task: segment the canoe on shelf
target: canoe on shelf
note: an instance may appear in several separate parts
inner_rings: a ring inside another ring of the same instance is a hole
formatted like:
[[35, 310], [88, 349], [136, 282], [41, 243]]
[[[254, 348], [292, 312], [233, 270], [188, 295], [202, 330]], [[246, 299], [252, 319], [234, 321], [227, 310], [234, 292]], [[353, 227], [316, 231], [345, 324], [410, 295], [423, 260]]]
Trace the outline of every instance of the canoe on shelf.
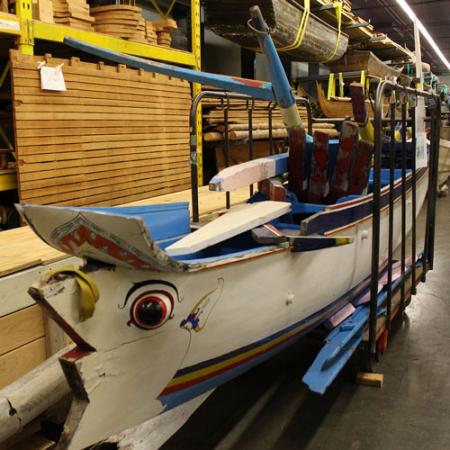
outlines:
[[396, 69], [386, 64], [369, 51], [358, 51], [356, 50], [347, 52], [342, 58], [330, 64], [329, 65], [331, 72], [339, 72], [364, 71], [369, 75], [382, 78], [389, 77], [389, 78], [394, 77], [396, 78], [400, 76], [401, 70]]
[[248, 27], [247, 23], [249, 16], [249, 8], [258, 2], [258, 4], [268, 25], [272, 31], [271, 36], [278, 50], [293, 60], [309, 62], [321, 62], [339, 60], [347, 50], [348, 42], [348, 36], [343, 33], [339, 34], [337, 30], [312, 14], [309, 15], [303, 39], [298, 48], [287, 50], [282, 50], [295, 42], [304, 11], [303, 6], [291, 0], [261, 0], [257, 2], [253, 0], [230, 0], [226, 2], [219, 0], [204, 0], [206, 23], [215, 33], [241, 46], [249, 48], [258, 48], [258, 43], [254, 32]]
[[[352, 117], [353, 115], [351, 99], [350, 97], [332, 97], [328, 99], [321, 84], [317, 82], [317, 99], [321, 110], [324, 116], [328, 118], [339, 118]], [[370, 118], [374, 118], [374, 112], [369, 100], [365, 100], [368, 104], [367, 110]], [[388, 112], [389, 106], [387, 103], [384, 108], [384, 117]]]

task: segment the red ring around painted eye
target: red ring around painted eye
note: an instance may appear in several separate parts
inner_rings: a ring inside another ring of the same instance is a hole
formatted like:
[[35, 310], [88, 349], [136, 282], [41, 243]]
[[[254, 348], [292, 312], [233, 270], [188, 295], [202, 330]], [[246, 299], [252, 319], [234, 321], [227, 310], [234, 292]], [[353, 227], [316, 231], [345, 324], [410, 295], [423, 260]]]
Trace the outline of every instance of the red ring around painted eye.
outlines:
[[163, 325], [171, 316], [173, 309], [173, 298], [167, 291], [148, 291], [136, 298], [131, 307], [130, 312], [130, 316], [131, 322], [140, 328], [148, 330], [157, 328]]

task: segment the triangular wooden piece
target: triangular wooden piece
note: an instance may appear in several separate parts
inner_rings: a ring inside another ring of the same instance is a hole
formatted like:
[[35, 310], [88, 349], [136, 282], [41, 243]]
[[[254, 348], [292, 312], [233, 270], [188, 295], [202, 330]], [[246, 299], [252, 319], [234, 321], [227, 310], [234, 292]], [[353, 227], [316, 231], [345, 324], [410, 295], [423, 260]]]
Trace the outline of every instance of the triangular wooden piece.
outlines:
[[353, 115], [354, 119], [360, 126], [360, 130], [359, 130], [361, 139], [365, 140], [372, 143], [374, 142], [374, 129], [371, 121], [369, 115], [367, 108], [367, 103], [365, 99], [365, 94], [363, 85], [355, 82], [350, 84], [350, 92], [352, 104]]
[[324, 197], [327, 193], [328, 187], [327, 170], [328, 172], [328, 154], [329, 134], [319, 131], [315, 131], [313, 139], [314, 139], [313, 150], [311, 160], [311, 169], [308, 196], [308, 202], [313, 203], [321, 203]]
[[289, 148], [288, 171], [288, 182], [289, 190], [295, 194], [299, 200], [305, 200], [307, 184], [305, 173], [306, 159], [306, 145], [305, 141], [306, 135], [304, 128], [291, 128], [289, 131]]
[[373, 152], [373, 145], [367, 141], [359, 140], [353, 159], [351, 171], [351, 175], [348, 190], [348, 194], [359, 195], [363, 194], [368, 185], [371, 160]]
[[355, 122], [343, 121], [339, 146], [339, 147], [334, 166], [330, 186], [330, 192], [327, 199], [328, 201], [333, 203], [340, 197], [347, 195], [348, 191], [349, 182], [352, 159], [358, 140], [358, 126]]

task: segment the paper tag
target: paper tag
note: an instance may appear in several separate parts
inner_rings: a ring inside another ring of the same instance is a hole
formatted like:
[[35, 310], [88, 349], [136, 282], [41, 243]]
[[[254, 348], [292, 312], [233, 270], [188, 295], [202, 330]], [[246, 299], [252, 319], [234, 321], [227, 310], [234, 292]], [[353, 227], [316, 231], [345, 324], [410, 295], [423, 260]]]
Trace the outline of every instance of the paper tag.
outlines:
[[426, 133], [424, 132], [420, 132], [416, 137], [416, 169], [422, 168], [423, 167], [427, 167], [428, 163], [427, 152], [427, 140]]
[[19, 22], [15, 21], [5, 20], [1, 19], [0, 22], [0, 29], [5, 30], [7, 30], [20, 31], [20, 27]]
[[424, 98], [420, 97], [417, 101], [416, 114], [416, 168], [418, 169], [423, 167], [427, 167], [428, 163], [427, 150], [427, 142], [425, 126], [425, 114], [426, 116]]
[[61, 66], [53, 67], [49, 67], [44, 65], [40, 67], [41, 89], [45, 90], [60, 91], [66, 91], [66, 86]]

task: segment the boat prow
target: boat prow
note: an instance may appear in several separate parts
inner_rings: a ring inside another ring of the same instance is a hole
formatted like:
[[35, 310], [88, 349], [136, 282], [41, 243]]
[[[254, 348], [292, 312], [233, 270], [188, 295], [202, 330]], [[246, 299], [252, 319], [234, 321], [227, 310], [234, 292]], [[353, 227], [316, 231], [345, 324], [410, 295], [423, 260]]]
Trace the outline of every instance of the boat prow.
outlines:
[[17, 206], [19, 211], [38, 236], [51, 246], [70, 255], [134, 269], [168, 272], [184, 272], [189, 266], [172, 258], [162, 249], [189, 232], [189, 213], [188, 202], [139, 207], [89, 208], [46, 206], [27, 204]]

